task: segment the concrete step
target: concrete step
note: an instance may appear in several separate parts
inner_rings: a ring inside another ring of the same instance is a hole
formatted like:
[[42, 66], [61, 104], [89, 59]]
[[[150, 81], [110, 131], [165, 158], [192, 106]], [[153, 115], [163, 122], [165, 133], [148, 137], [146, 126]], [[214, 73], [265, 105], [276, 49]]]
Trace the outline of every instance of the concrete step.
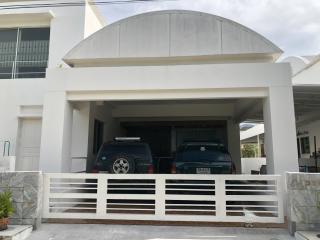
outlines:
[[11, 240], [23, 240], [27, 238], [31, 233], [33, 229], [32, 225], [9, 225], [7, 230], [1, 231], [0, 232], [0, 239]]
[[295, 238], [298, 240], [320, 240], [320, 229], [319, 232], [309, 231], [299, 231], [295, 233]]

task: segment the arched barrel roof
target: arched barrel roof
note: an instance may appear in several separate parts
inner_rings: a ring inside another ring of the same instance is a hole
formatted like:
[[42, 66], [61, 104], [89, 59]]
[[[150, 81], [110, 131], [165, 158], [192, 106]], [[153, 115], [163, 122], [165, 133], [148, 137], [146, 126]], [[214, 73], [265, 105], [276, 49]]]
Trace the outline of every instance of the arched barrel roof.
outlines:
[[94, 63], [99, 63], [117, 61], [124, 59], [139, 60], [143, 59], [170, 58], [207, 56], [261, 55], [271, 57], [273, 60], [278, 58], [282, 52], [278, 47], [264, 37], [252, 30], [242, 25], [232, 21], [215, 15], [199, 12], [179, 10], [171, 10], [169, 11], [160, 11], [144, 13], [121, 20], [105, 27], [82, 41], [69, 52], [64, 58], [65, 62], [71, 65], [80, 65], [85, 66]]

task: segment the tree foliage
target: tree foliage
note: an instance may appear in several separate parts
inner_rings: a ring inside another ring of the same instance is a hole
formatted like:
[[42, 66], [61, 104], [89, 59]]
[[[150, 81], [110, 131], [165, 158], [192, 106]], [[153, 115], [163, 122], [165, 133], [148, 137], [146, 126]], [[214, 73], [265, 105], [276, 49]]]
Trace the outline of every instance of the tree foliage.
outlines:
[[258, 150], [256, 145], [254, 144], [243, 144], [241, 148], [241, 156], [244, 158], [248, 158], [255, 157]]

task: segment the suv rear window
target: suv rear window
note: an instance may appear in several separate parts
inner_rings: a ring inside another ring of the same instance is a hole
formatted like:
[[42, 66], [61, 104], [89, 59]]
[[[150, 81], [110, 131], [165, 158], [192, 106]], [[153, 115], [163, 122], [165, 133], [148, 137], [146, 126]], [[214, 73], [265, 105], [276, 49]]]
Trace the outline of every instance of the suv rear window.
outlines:
[[111, 155], [116, 154], [123, 153], [135, 155], [145, 155], [146, 153], [146, 146], [142, 144], [131, 144], [133, 145], [127, 144], [105, 144], [104, 146], [103, 144], [102, 150], [103, 154], [107, 155]]
[[190, 162], [213, 161], [231, 161], [231, 159], [228, 154], [227, 151], [221, 149], [221, 147], [214, 146], [210, 145], [185, 145], [180, 147], [177, 153], [177, 157], [176, 161]]

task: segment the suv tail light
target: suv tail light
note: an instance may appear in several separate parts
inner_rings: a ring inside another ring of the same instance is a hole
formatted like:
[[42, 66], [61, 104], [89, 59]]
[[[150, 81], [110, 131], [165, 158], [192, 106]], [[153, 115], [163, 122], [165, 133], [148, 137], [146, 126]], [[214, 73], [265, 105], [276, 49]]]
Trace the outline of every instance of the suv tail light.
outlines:
[[234, 163], [232, 163], [232, 172], [230, 173], [235, 174], [236, 174], [236, 168]]
[[176, 164], [174, 162], [171, 167], [171, 174], [176, 174], [177, 172], [176, 168]]
[[149, 174], [153, 174], [154, 173], [154, 169], [153, 165], [149, 165], [148, 168], [148, 172]]
[[91, 171], [91, 173], [99, 173], [98, 169], [96, 168], [98, 167], [94, 167]]

